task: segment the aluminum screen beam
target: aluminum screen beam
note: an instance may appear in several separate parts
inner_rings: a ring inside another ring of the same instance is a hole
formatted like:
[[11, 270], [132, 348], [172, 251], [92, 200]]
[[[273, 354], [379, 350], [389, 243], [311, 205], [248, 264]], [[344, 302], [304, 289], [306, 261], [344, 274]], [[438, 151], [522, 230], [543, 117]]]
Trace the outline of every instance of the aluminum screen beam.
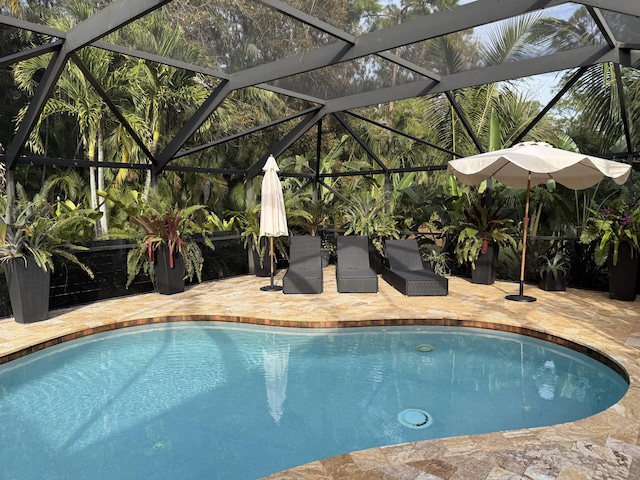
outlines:
[[[355, 45], [357, 41], [356, 37], [329, 24], [307, 14], [278, 0], [256, 0], [298, 21], [350, 44]], [[439, 75], [388, 52], [380, 52], [378, 56], [414, 72], [435, 80], [439, 80]]]
[[555, 105], [564, 95], [584, 74], [589, 69], [586, 67], [581, 67], [562, 88], [538, 114], [518, 135], [514, 140], [511, 146], [513, 146], [522, 141], [529, 132]]
[[55, 85], [67, 61], [67, 56], [60, 51], [54, 53], [33, 97], [30, 102], [23, 119], [14, 137], [8, 147], [6, 153], [6, 170], [13, 169], [17, 158], [24, 146], [33, 128], [39, 117], [41, 112]]
[[84, 76], [98, 94], [127, 131], [131, 136], [134, 141], [153, 165], [156, 163], [155, 159], [144, 143], [140, 138], [137, 133], [132, 127], [116, 106], [111, 100], [98, 81], [94, 78], [92, 74], [76, 53], [72, 53], [70, 57], [80, 70]]
[[0, 15], [0, 24], [1, 24], [20, 29], [64, 39], [66, 36], [66, 32], [55, 29], [48, 26], [42, 25], [16, 18], [4, 15]]
[[640, 3], [636, 0], [579, 0], [577, 3], [607, 10], [630, 15], [640, 17]]
[[322, 108], [320, 107], [314, 107], [316, 108], [309, 109], [266, 123], [220, 139], [186, 150], [180, 152], [173, 157], [175, 159], [190, 155], [226, 142], [234, 140], [274, 126], [308, 114]]
[[157, 157], [157, 164], [153, 173], [157, 175], [178, 152], [189, 139], [215, 110], [227, 97], [232, 91], [227, 81], [222, 81], [209, 97], [204, 102], [165, 148]]
[[558, 0], [478, 0], [472, 3], [460, 6], [455, 9], [440, 12], [358, 37], [355, 44], [345, 41], [341, 41], [295, 56], [247, 69], [236, 73], [231, 76], [232, 89], [242, 88], [271, 81], [375, 54], [413, 43], [472, 28], [555, 5], [566, 3]]
[[195, 73], [199, 73], [205, 75], [227, 80], [229, 79], [229, 75], [219, 70], [215, 70], [162, 56], [134, 49], [113, 44], [100, 40], [90, 44], [90, 46], [120, 54], [142, 59]]
[[333, 115], [342, 125], [347, 131], [361, 146], [367, 153], [378, 165], [385, 173], [388, 170], [386, 166], [364, 140], [355, 132], [344, 118], [340, 112], [333, 113]]
[[7, 160], [6, 166], [9, 170], [14, 167], [16, 159], [23, 148], [41, 113], [43, 108], [63, 70], [71, 53], [84, 46], [121, 27], [165, 4], [171, 0], [117, 0], [84, 21], [78, 24], [68, 32], [60, 51], [55, 53], [27, 109], [25, 116], [7, 150], [6, 156]]
[[425, 80], [338, 98], [328, 101], [325, 109], [327, 113], [364, 107], [432, 94], [469, 87], [482, 85], [524, 77], [607, 62], [620, 63], [619, 50], [600, 45], [595, 45], [572, 50], [559, 52], [552, 55], [516, 62], [456, 73], [443, 77], [441, 82]]
[[345, 111], [346, 114], [353, 116], [373, 125], [409, 139], [411, 140], [438, 150], [453, 156], [462, 156], [453, 151], [443, 147], [437, 145], [415, 136], [394, 128], [379, 122], [373, 120], [356, 113], [349, 111]]
[[622, 76], [620, 66], [619, 64], [614, 64], [614, 66], [616, 85], [620, 107], [620, 113], [623, 124], [623, 130], [628, 153], [633, 150], [628, 114], [624, 92], [624, 87], [622, 81]]
[[459, 118], [468, 134], [472, 140], [474, 144], [480, 153], [484, 153], [485, 150], [481, 142], [474, 131], [463, 110], [456, 100], [453, 94], [448, 90], [445, 94], [449, 102]]
[[86, 20], [79, 23], [67, 33], [65, 45], [65, 49], [69, 52], [74, 51], [95, 41], [149, 13], [170, 2], [172, 0], [116, 0], [97, 12]]
[[586, 8], [591, 16], [598, 27], [607, 44], [613, 49], [617, 43], [614, 35], [599, 9], [593, 7], [587, 6]]
[[281, 140], [270, 147], [265, 155], [247, 170], [247, 180], [250, 181], [261, 172], [267, 159], [269, 153], [273, 154], [276, 158], [284, 152], [303, 135], [313, 127], [324, 115], [323, 108], [314, 112], [311, 112], [300, 122]]
[[63, 43], [62, 39], [57, 41], [53, 42], [20, 52], [0, 58], [0, 68], [4, 68], [13, 64], [32, 58], [48, 53], [60, 50]]
[[356, 40], [356, 37], [332, 25], [320, 20], [316, 17], [311, 16], [279, 0], [256, 0], [259, 2], [295, 20], [313, 27], [318, 30], [345, 41], [354, 44]]

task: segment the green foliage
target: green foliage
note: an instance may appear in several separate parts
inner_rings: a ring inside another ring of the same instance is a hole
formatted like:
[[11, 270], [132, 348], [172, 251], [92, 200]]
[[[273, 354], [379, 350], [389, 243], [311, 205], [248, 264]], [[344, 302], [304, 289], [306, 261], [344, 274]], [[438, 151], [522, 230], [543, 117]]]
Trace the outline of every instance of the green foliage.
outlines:
[[229, 231], [233, 230], [234, 225], [236, 221], [235, 215], [230, 218], [222, 218], [213, 212], [209, 212], [206, 216], [205, 220], [203, 224], [203, 229], [207, 231], [216, 232], [214, 231], [222, 232]]
[[313, 236], [317, 235], [319, 230], [329, 224], [330, 218], [329, 206], [323, 199], [313, 200], [311, 196], [306, 194], [295, 195], [285, 194], [285, 205], [288, 223], [290, 229], [294, 230], [298, 229], [305, 233]]
[[[0, 262], [6, 262], [13, 259], [20, 259], [26, 263], [32, 260], [45, 271], [54, 270], [53, 257], [59, 256], [79, 266], [93, 279], [93, 274], [90, 268], [79, 260], [73, 252], [87, 248], [77, 244], [79, 239], [90, 239], [93, 233], [92, 227], [101, 214], [93, 210], [79, 208], [72, 202], [59, 200], [55, 203], [50, 203], [40, 194], [36, 194], [32, 200], [28, 199], [23, 191], [19, 190], [19, 199], [10, 209], [9, 214], [0, 217]], [[7, 198], [3, 195], [0, 208], [7, 212]]]
[[550, 253], [538, 257], [539, 265], [538, 272], [541, 279], [546, 277], [553, 276], [554, 279], [563, 278], [567, 278], [570, 271], [570, 263], [567, 254], [563, 249], [558, 248], [553, 255]]
[[347, 204], [343, 205], [342, 212], [347, 229], [345, 235], [353, 234], [367, 236], [371, 238], [374, 244], [381, 254], [383, 250], [382, 239], [387, 238], [399, 239], [399, 232], [397, 218], [385, 210], [384, 198], [374, 198], [370, 192], [366, 190], [358, 190], [351, 195]]
[[421, 252], [422, 259], [428, 262], [435, 273], [441, 276], [446, 277], [450, 277], [451, 271], [449, 265], [449, 256], [447, 252], [439, 251], [432, 249], [426, 252]]
[[260, 209], [260, 205], [254, 204], [249, 206], [243, 211], [235, 212], [234, 216], [239, 225], [241, 238], [243, 241], [245, 249], [252, 249], [259, 252], [261, 258], [263, 258], [266, 250], [266, 248], [260, 245], [260, 221], [259, 217]]
[[603, 265], [611, 253], [613, 265], [617, 265], [620, 243], [625, 242], [630, 244], [632, 255], [637, 254], [640, 250], [639, 238], [640, 234], [640, 207], [633, 205], [628, 205], [623, 195], [612, 202], [610, 207], [589, 210], [592, 216], [588, 218], [580, 237], [580, 242], [586, 244], [598, 241], [597, 247], [594, 253], [594, 259], [597, 265]]
[[141, 271], [150, 275], [151, 279], [155, 282], [155, 276], [152, 266], [155, 262], [155, 253], [161, 245], [167, 245], [169, 253], [169, 266], [173, 269], [173, 253], [178, 252], [185, 265], [185, 278], [192, 280], [195, 276], [200, 283], [204, 261], [201, 249], [196, 241], [197, 236], [201, 237], [208, 248], [215, 249], [214, 245], [206, 234], [210, 232], [203, 227], [209, 213], [203, 205], [196, 205], [181, 207], [151, 191], [148, 198], [136, 190], [128, 190], [117, 198], [104, 191], [97, 192], [102, 196], [127, 213], [129, 222], [136, 226], [135, 237], [138, 246], [130, 251], [127, 258], [128, 286]]
[[447, 231], [457, 235], [457, 240], [455, 248], [455, 255], [460, 264], [470, 262], [475, 268], [475, 263], [481, 252], [485, 252], [488, 244], [494, 243], [504, 247], [509, 245], [516, 249], [517, 245], [512, 233], [514, 225], [512, 217], [513, 213], [508, 207], [506, 200], [502, 199], [494, 192], [488, 190], [481, 194], [475, 189], [470, 189], [468, 193], [463, 194], [454, 204], [459, 209], [452, 212], [452, 224], [448, 226]]

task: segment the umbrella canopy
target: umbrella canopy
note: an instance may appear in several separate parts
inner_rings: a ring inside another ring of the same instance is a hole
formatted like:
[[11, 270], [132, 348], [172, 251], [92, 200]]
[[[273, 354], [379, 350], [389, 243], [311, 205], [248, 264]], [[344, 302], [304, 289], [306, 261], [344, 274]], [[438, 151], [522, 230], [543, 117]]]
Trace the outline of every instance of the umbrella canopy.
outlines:
[[529, 210], [530, 188], [551, 179], [571, 189], [583, 189], [594, 185], [604, 178], [610, 178], [620, 185], [628, 179], [631, 169], [630, 165], [555, 148], [545, 142], [523, 142], [512, 147], [450, 161], [448, 165], [448, 172], [454, 174], [459, 181], [468, 185], [476, 185], [491, 177], [512, 188], [526, 188], [526, 198], [520, 284], [520, 295], [508, 295], [507, 299], [521, 301], [536, 301], [533, 297], [523, 295], [524, 277]]
[[536, 186], [551, 179], [571, 189], [583, 189], [594, 185], [606, 177], [612, 178], [617, 184], [623, 184], [627, 179], [631, 170], [631, 165], [555, 148], [545, 142], [523, 142], [512, 147], [450, 161], [448, 165], [448, 171], [456, 175], [458, 180], [468, 185], [476, 185], [491, 177], [513, 188], [527, 188], [529, 172], [530, 174], [530, 186]]
[[263, 169], [265, 173], [262, 181], [261, 198], [260, 227], [260, 236], [273, 237], [288, 236], [288, 230], [283, 194], [280, 180], [278, 176], [279, 168], [273, 155], [270, 155], [267, 160]]

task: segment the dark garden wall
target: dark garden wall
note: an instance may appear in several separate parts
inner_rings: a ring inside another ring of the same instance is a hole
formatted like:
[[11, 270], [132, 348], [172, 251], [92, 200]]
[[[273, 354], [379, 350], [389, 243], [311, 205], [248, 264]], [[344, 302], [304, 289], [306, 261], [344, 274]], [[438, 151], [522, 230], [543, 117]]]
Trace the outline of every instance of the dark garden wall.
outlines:
[[[127, 275], [126, 264], [127, 254], [132, 245], [125, 241], [116, 240], [94, 242], [89, 246], [89, 250], [76, 253], [78, 258], [92, 269], [95, 279], [91, 278], [77, 266], [68, 262], [57, 261], [51, 280], [49, 305], [51, 310], [85, 304], [116, 297], [139, 294], [153, 291], [154, 287], [148, 275], [139, 275], [128, 288], [126, 287]], [[212, 250], [202, 246], [202, 250], [205, 261], [202, 276], [203, 282], [226, 277], [247, 274], [249, 270], [247, 256], [238, 235], [216, 237], [212, 238], [216, 249]], [[5, 276], [3, 271], [0, 275], [0, 318], [12, 316]]]

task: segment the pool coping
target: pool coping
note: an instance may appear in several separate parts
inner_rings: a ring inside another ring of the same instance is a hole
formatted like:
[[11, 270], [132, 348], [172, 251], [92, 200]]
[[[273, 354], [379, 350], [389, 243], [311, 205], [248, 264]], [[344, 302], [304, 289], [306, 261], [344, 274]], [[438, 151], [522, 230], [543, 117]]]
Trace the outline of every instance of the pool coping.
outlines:
[[308, 328], [312, 329], [329, 328], [343, 329], [349, 328], [406, 326], [428, 326], [476, 328], [524, 335], [566, 347], [590, 357], [609, 367], [617, 373], [631, 386], [631, 379], [626, 369], [618, 362], [605, 353], [588, 346], [560, 336], [520, 326], [484, 321], [445, 318], [435, 319], [424, 318], [361, 320], [357, 321], [341, 320], [318, 322], [304, 322], [293, 320], [283, 320], [263, 318], [213, 315], [186, 315], [174, 316], [165, 316], [144, 318], [115, 322], [87, 328], [53, 338], [0, 356], [0, 365], [4, 364], [42, 350], [64, 343], [96, 334], [132, 327], [165, 323], [186, 322], [213, 322], [236, 323], [287, 328]]

